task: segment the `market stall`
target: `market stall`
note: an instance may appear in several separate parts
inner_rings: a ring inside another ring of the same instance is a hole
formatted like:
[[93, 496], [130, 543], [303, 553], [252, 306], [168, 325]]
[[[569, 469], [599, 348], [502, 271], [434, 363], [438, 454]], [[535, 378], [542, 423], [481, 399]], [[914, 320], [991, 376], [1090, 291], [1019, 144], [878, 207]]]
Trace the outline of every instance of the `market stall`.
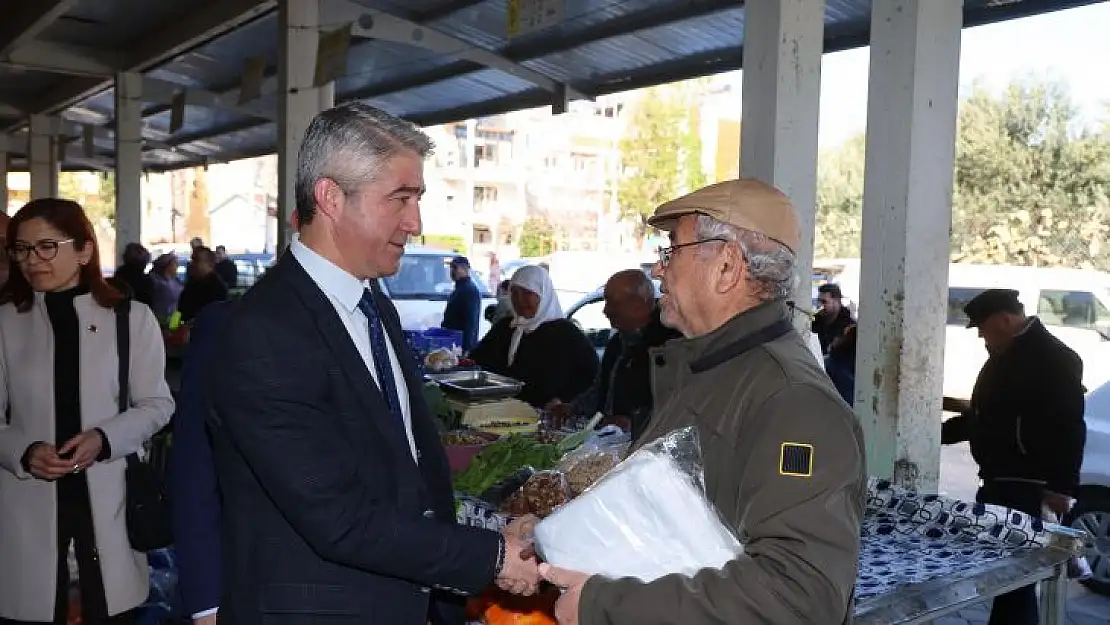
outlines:
[[[1000, 594], [1033, 583], [1041, 583], [1042, 623], [1064, 625], [1067, 560], [1084, 552], [1087, 538], [1082, 532], [1041, 522], [1020, 512], [898, 489], [884, 480], [871, 479], [862, 534], [859, 577], [856, 588], [855, 622], [876, 625], [925, 623], [987, 601]], [[530, 513], [546, 516], [568, 500], [578, 496], [617, 464], [628, 446], [618, 438], [607, 442], [587, 433], [547, 432], [539, 419], [522, 430], [498, 439], [482, 441], [456, 469], [457, 510], [460, 523], [497, 529], [519, 514]], [[537, 604], [533, 601], [522, 608], [533, 612]], [[507, 608], [493, 604], [501, 615]]]

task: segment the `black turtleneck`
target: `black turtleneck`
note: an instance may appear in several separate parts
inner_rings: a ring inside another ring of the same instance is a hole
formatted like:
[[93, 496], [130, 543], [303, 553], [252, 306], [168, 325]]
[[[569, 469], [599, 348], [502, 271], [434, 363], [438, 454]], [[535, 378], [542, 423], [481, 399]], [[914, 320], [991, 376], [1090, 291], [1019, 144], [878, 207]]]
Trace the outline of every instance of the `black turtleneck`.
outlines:
[[73, 299], [90, 291], [83, 285], [62, 291], [45, 293], [44, 301], [51, 324], [54, 338], [55, 445], [59, 447], [81, 432], [80, 379], [80, 330], [78, 318]]

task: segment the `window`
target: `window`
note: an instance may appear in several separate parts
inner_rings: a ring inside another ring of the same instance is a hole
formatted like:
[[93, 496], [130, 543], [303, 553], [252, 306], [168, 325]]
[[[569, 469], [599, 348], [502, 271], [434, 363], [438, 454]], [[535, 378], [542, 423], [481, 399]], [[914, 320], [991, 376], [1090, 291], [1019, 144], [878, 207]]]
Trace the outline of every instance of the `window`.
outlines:
[[985, 288], [950, 287], [948, 291], [947, 316], [947, 323], [950, 325], [957, 325], [966, 326], [968, 322], [968, 318], [963, 310], [967, 303], [987, 289]]
[[473, 244], [488, 244], [492, 242], [492, 235], [489, 229], [481, 226], [475, 226], [473, 229]]
[[604, 348], [612, 332], [610, 322], [604, 313], [605, 299], [599, 299], [586, 303], [572, 312], [568, 316], [586, 335], [596, 348]]
[[1092, 329], [1110, 329], [1110, 310], [1089, 291], [1047, 290], [1042, 290], [1039, 297], [1037, 314], [1046, 325], [1076, 327]]
[[498, 198], [498, 190], [496, 187], [480, 186], [475, 186], [473, 192], [473, 196], [475, 204], [491, 202], [496, 202]]
[[[383, 279], [391, 299], [401, 300], [446, 300], [454, 288], [454, 283], [451, 279], [449, 266], [453, 256], [429, 254], [411, 255], [407, 254], [402, 257], [399, 271], [394, 275]], [[487, 286], [480, 277], [472, 273], [472, 278], [483, 297], [491, 297]]]
[[480, 166], [483, 162], [488, 163], [493, 163], [497, 161], [497, 152], [496, 145], [490, 144], [482, 144], [474, 146], [474, 160], [475, 164]]

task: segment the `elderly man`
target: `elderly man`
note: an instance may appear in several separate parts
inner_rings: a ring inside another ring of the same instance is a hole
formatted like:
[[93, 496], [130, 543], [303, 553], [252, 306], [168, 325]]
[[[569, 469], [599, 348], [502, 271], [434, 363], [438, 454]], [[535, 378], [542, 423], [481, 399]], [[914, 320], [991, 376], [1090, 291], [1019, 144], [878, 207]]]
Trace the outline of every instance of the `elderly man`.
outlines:
[[379, 289], [377, 279], [397, 273], [408, 238], [421, 232], [420, 199], [424, 192], [423, 163], [432, 148], [431, 140], [413, 125], [365, 104], [352, 102], [321, 112], [309, 124], [297, 158], [295, 187], [299, 234], [282, 257], [231, 311], [212, 362], [208, 420], [223, 507], [223, 590], [219, 616], [220, 623], [311, 623], [337, 621], [375, 625], [462, 625], [465, 618], [464, 593], [479, 593], [493, 582], [516, 593], [533, 593], [540, 580], [536, 561], [521, 557], [526, 545], [516, 534], [457, 525], [448, 462], [393, 304]]
[[546, 406], [558, 424], [569, 418], [588, 418], [600, 411], [605, 417], [602, 425], [614, 424], [631, 433], [633, 440], [638, 439], [647, 426], [653, 406], [650, 378], [651, 374], [650, 350], [682, 335], [661, 323], [659, 308], [656, 304], [655, 289], [647, 275], [638, 268], [618, 272], [609, 278], [604, 288], [604, 312], [617, 332], [606, 345], [598, 375], [590, 389], [567, 404], [556, 400]]
[[690, 579], [675, 574], [647, 583], [632, 579], [606, 579], [540, 565], [546, 579], [566, 589], [555, 610], [562, 625], [745, 624], [843, 623], [850, 621], [866, 487], [863, 440], [855, 419], [790, 323], [785, 301], [795, 286], [795, 251], [799, 244], [797, 216], [785, 194], [756, 180], [733, 180], [712, 185], [660, 206], [649, 223], [670, 233], [671, 246], [662, 250], [654, 271], [663, 280], [662, 320], [685, 336], [653, 352], [656, 411], [641, 440], [646, 443], [678, 428], [695, 425], [701, 436], [707, 496], [744, 542], [744, 553], [718, 570], [703, 570]]

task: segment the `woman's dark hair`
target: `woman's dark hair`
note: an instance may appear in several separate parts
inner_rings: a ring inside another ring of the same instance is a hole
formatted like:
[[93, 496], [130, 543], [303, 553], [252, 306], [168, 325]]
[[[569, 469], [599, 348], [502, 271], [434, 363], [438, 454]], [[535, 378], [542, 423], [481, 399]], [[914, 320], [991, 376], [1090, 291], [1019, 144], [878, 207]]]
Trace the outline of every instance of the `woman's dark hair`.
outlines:
[[[7, 240], [9, 246], [15, 243], [20, 225], [33, 219], [42, 219], [66, 236], [73, 239], [74, 250], [83, 250], [92, 245], [89, 262], [80, 268], [80, 283], [88, 288], [94, 300], [103, 308], [112, 308], [124, 298], [123, 294], [105, 281], [100, 267], [99, 250], [94, 230], [82, 207], [77, 202], [56, 198], [45, 198], [31, 201], [22, 207], [11, 219], [7, 227]], [[0, 304], [13, 303], [19, 312], [27, 312], [31, 308], [34, 298], [32, 287], [18, 267], [13, 267], [7, 282], [0, 289]]]

